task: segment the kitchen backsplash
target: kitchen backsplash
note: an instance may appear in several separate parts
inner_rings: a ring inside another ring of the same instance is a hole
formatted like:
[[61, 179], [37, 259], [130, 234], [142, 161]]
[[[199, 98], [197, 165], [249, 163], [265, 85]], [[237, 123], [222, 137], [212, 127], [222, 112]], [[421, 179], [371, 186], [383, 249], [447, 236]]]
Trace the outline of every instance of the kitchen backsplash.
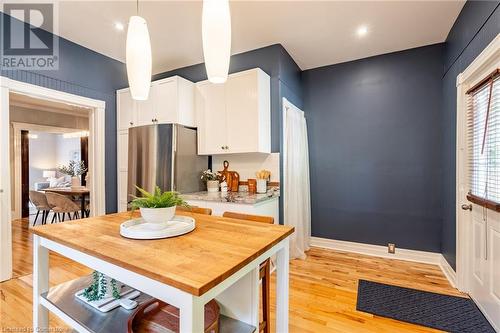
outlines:
[[214, 155], [212, 159], [212, 166], [214, 171], [219, 171], [223, 170], [223, 163], [226, 159], [229, 163], [229, 170], [238, 172], [240, 176], [240, 181], [245, 181], [250, 178], [255, 180], [256, 176], [255, 173], [263, 169], [271, 171], [271, 182], [279, 182], [279, 153], [263, 154], [255, 153], [257, 154], [248, 153], [243, 154], [219, 155]]

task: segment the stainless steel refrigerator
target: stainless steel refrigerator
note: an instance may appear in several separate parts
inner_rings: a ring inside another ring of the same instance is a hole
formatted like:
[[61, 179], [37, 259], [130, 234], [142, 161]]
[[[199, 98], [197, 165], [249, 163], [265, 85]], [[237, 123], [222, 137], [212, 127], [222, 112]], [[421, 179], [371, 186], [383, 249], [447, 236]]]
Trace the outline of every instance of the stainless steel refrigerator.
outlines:
[[200, 178], [202, 171], [208, 168], [208, 156], [197, 156], [197, 130], [193, 128], [172, 124], [156, 124], [138, 127], [129, 128], [128, 176], [128, 193], [137, 195], [136, 185], [152, 192], [157, 184], [164, 191], [177, 191], [181, 193], [187, 193], [200, 191], [204, 188]]

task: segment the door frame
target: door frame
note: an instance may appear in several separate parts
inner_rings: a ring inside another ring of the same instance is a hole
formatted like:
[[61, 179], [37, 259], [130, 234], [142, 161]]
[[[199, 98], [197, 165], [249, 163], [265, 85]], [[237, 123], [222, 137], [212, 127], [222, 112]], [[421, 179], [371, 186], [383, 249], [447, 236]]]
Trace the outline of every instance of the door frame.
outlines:
[[470, 290], [470, 282], [468, 278], [471, 269], [470, 264], [472, 252], [472, 232], [470, 222], [470, 211], [461, 210], [461, 205], [468, 202], [466, 198], [467, 192], [468, 172], [465, 166], [468, 154], [469, 154], [466, 140], [467, 130], [467, 117], [466, 113], [467, 107], [467, 90], [493, 71], [500, 66], [500, 33], [493, 40], [465, 70], [457, 76], [456, 84], [457, 90], [457, 106], [456, 169], [456, 273], [457, 278], [456, 283], [456, 287], [461, 291], [468, 293]]
[[[19, 122], [12, 122], [13, 136], [14, 169], [15, 171], [14, 188], [12, 189], [14, 201], [14, 208], [12, 211], [11, 219], [13, 220], [21, 218], [22, 201], [20, 187], [21, 189], [21, 179], [16, 175], [20, 175], [22, 169], [21, 156], [21, 131], [26, 130], [31, 132], [32, 131], [47, 132], [61, 134], [72, 132], [82, 131], [83, 129], [60, 127], [27, 123]], [[93, 196], [91, 191], [90, 196], [91, 198]]]
[[90, 109], [89, 114], [89, 151], [90, 191], [95, 194], [90, 197], [93, 215], [105, 215], [105, 102], [35, 85], [14, 80], [0, 76], [0, 164], [4, 167], [0, 168], [0, 194], [3, 198], [0, 202], [0, 282], [10, 279], [12, 275], [12, 252], [11, 197], [10, 175], [9, 130], [10, 123], [9, 118], [9, 93], [16, 93], [43, 100], [74, 105]]

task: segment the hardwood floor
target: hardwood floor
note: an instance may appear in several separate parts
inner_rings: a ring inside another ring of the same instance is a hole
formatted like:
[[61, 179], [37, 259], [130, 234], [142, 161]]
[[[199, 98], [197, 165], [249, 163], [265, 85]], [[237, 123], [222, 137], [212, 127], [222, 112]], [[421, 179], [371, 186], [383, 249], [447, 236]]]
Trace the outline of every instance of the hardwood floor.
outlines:
[[[290, 332], [310, 333], [316, 332], [439, 332], [424, 327], [375, 316], [355, 310], [358, 278], [429, 291], [460, 296], [460, 292], [451, 287], [438, 266], [380, 258], [316, 248], [309, 250], [307, 260], [292, 260], [290, 266]], [[13, 222], [14, 270], [16, 278], [0, 284], [0, 331], [18, 331], [32, 326], [32, 279], [31, 236], [29, 232], [27, 220], [18, 220]], [[52, 253], [50, 259], [50, 282], [53, 285], [91, 273], [88, 268]], [[50, 323], [54, 331], [64, 332], [68, 328], [52, 314]], [[271, 316], [274, 321], [274, 306], [271, 306]], [[274, 304], [274, 291], [270, 303]], [[270, 289], [274, 290], [274, 280]]]

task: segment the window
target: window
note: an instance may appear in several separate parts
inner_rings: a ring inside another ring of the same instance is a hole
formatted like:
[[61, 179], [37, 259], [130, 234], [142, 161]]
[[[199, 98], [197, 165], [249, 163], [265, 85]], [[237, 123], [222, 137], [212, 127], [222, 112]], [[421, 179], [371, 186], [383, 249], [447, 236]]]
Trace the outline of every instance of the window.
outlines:
[[468, 197], [469, 201], [500, 211], [500, 79], [499, 70], [497, 70], [468, 91], [467, 114], [470, 191]]

